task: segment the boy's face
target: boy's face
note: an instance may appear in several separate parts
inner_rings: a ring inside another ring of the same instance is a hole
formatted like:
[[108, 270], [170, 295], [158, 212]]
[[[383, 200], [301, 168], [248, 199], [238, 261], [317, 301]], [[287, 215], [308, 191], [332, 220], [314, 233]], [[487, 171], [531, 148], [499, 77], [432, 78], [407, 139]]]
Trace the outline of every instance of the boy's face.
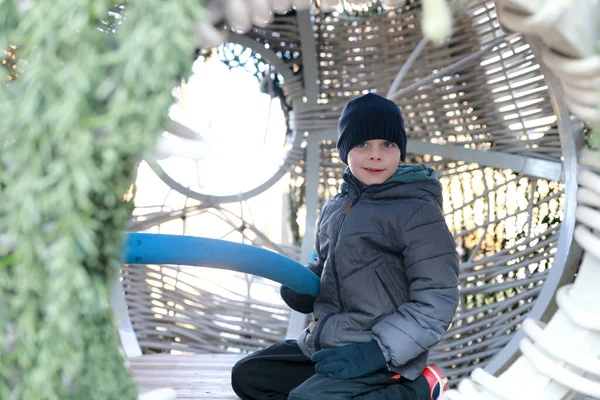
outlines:
[[379, 184], [386, 181], [395, 174], [398, 166], [401, 163], [400, 158], [401, 154], [398, 145], [390, 141], [378, 139], [374, 139], [361, 143], [350, 150], [347, 157], [349, 167], [352, 173], [359, 181], [365, 185]]

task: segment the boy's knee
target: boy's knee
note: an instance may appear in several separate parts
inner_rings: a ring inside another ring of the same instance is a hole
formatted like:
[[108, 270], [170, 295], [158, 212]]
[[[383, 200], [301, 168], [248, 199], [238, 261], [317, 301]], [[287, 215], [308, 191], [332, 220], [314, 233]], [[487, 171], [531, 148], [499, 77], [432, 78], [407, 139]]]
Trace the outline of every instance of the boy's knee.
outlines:
[[237, 362], [232, 369], [231, 374], [231, 383], [232, 387], [237, 395], [241, 397], [245, 390], [249, 382], [249, 375], [246, 367], [245, 358]]
[[247, 373], [248, 367], [248, 361], [251, 361], [251, 359], [243, 358], [245, 359], [238, 360], [232, 369], [232, 376], [241, 377], [242, 377]]

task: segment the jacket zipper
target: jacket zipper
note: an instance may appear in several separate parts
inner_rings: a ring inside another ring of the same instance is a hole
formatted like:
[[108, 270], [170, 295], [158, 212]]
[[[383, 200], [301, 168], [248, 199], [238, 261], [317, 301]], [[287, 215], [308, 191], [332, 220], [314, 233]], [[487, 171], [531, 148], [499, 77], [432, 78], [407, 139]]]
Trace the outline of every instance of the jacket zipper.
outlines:
[[[361, 190], [356, 198], [348, 203], [343, 212], [343, 216], [340, 225], [336, 241], [334, 247], [334, 252], [338, 242], [345, 220], [346, 216], [349, 212], [352, 207], [357, 203], [363, 191]], [[322, 329], [326, 321], [331, 315], [330, 313], [323, 319], [317, 328], [317, 330], [315, 333], [315, 346], [318, 352], [321, 348], [320, 337]], [[337, 293], [339, 302], [341, 306], [343, 313], [345, 310], [341, 296], [341, 290], [339, 281], [339, 277], [337, 271], [337, 264], [333, 269], [334, 277], [335, 275]]]
[[353, 207], [354, 203], [354, 201], [350, 201], [347, 205], [346, 208], [345, 208], [343, 213], [347, 215], [352, 207]]
[[380, 276], [379, 271], [375, 271], [378, 278], [382, 284], [386, 292], [394, 305], [396, 310], [400, 307], [399, 306], [392, 295], [392, 293], [382, 277]]

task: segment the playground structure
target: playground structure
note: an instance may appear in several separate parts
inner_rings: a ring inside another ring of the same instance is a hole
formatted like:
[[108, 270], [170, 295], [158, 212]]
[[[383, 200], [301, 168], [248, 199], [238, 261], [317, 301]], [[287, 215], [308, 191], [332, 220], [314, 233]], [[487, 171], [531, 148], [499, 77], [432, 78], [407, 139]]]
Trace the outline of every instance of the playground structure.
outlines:
[[[333, 190], [342, 170], [334, 150], [337, 115], [347, 99], [366, 90], [375, 90], [395, 100], [406, 114], [410, 162], [426, 162], [438, 170], [450, 198], [447, 215], [462, 255], [461, 278], [462, 300], [452, 328], [430, 357], [449, 374], [455, 389], [444, 395], [446, 399], [509, 399], [530, 398], [563, 399], [582, 394], [600, 399], [598, 313], [593, 297], [600, 267], [598, 228], [600, 224], [600, 155], [589, 141], [590, 129], [599, 127], [600, 58], [598, 48], [600, 11], [595, 1], [462, 1], [450, 2], [382, 1], [382, 10], [369, 15], [364, 2], [322, 1], [308, 10], [295, 2], [271, 1], [273, 9], [253, 8], [252, 3], [238, 0], [213, 9], [213, 19], [194, 25], [200, 43], [209, 47], [225, 41], [245, 46], [261, 56], [281, 78], [278, 84], [289, 107], [289, 132], [280, 167], [273, 176], [251, 191], [224, 196], [192, 191], [164, 170], [158, 161], [148, 161], [157, 175], [173, 189], [201, 203], [189, 208], [133, 218], [131, 227], [141, 231], [158, 224], [229, 203], [241, 202], [264, 191], [298, 165], [306, 182], [306, 229], [299, 256], [291, 249], [287, 254], [305, 263], [311, 253], [319, 200]], [[141, 271], [134, 261], [125, 267], [122, 281], [113, 293], [113, 304], [120, 318], [121, 343], [129, 357], [141, 354], [137, 339], [145, 348], [178, 350], [167, 335], [148, 335], [158, 323], [145, 309], [140, 295], [150, 274], [162, 281], [175, 267]], [[168, 131], [177, 138], [163, 136], [159, 140], [160, 153], [203, 156], [201, 135], [173, 121]], [[248, 329], [247, 351], [281, 338], [285, 329], [292, 338], [305, 321], [292, 313], [287, 327], [275, 322], [274, 334], [262, 334], [257, 326]], [[489, 231], [509, 233], [504, 221], [513, 217], [524, 235], [506, 239], [502, 246], [487, 247]], [[503, 206], [501, 197], [513, 189], [525, 206], [512, 210]], [[458, 203], [452, 199], [452, 186], [458, 184], [473, 190], [471, 196]], [[220, 346], [203, 343], [194, 346], [192, 337], [182, 351], [213, 351]], [[257, 235], [256, 245], [277, 248], [266, 237]], [[469, 223], [467, 209], [478, 210], [484, 216]], [[426, 18], [433, 18], [443, 29], [432, 34]], [[183, 304], [187, 294], [169, 293], [174, 304]], [[182, 333], [175, 317], [170, 331]], [[338, 16], [327, 12], [353, 6]], [[474, 181], [483, 176], [484, 188], [477, 188]], [[485, 301], [489, 294], [496, 295], [494, 303]], [[260, 325], [270, 321], [266, 313]], [[229, 27], [246, 33], [231, 33]], [[295, 4], [295, 12], [286, 13]]]

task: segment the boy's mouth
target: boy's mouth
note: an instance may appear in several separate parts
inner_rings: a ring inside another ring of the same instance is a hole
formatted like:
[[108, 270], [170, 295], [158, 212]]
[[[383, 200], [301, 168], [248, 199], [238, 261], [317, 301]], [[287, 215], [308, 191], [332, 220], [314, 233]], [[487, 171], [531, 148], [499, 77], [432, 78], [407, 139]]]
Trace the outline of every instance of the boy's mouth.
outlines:
[[386, 169], [369, 168], [363, 168], [367, 171], [373, 173], [377, 173], [382, 172]]

